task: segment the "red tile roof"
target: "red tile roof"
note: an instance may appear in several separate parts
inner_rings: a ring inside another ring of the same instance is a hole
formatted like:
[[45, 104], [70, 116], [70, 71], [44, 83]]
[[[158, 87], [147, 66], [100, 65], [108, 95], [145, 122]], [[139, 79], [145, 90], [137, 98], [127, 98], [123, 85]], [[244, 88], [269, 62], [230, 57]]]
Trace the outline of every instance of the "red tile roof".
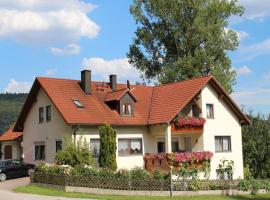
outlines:
[[136, 99], [137, 98], [133, 95], [132, 94], [129, 90], [130, 89], [123, 89], [119, 90], [110, 92], [107, 93], [105, 98], [105, 102], [114, 101], [118, 101], [127, 93], [129, 93], [132, 97], [132, 99], [133, 97], [135, 101]]
[[194, 79], [183, 81], [165, 85], [158, 86], [154, 88], [151, 109], [148, 124], [155, 124], [163, 122], [171, 123], [170, 122], [199, 92], [212, 78], [211, 76], [205, 76], [207, 77], [202, 77]]
[[4, 132], [1, 136], [0, 134], [0, 141], [10, 141], [15, 140], [21, 136], [22, 136], [22, 132], [15, 132], [14, 133], [13, 128], [8, 129], [5, 133]]
[[[80, 81], [75, 80], [48, 78], [37, 78], [16, 124], [15, 130], [22, 130], [24, 121], [33, 102], [38, 91], [40, 87], [42, 87], [65, 121], [69, 124], [93, 124], [97, 125], [105, 123], [109, 123], [113, 125], [142, 125], [166, 123], [170, 123], [176, 116], [201, 90], [206, 84], [210, 83], [215, 84], [215, 87], [220, 90], [223, 95], [223, 92], [239, 117], [239, 118], [249, 123], [247, 118], [224, 91], [215, 79], [211, 76], [206, 76], [159, 86], [153, 87], [154, 86], [131, 85], [129, 90], [125, 84], [117, 84], [118, 91], [113, 92], [109, 86], [103, 82], [92, 82], [92, 94], [86, 95], [80, 87]], [[122, 117], [116, 110], [111, 110], [105, 102], [114, 99], [119, 100], [127, 91], [136, 99], [134, 117]], [[78, 99], [84, 106], [84, 108], [77, 108], [71, 99]]]

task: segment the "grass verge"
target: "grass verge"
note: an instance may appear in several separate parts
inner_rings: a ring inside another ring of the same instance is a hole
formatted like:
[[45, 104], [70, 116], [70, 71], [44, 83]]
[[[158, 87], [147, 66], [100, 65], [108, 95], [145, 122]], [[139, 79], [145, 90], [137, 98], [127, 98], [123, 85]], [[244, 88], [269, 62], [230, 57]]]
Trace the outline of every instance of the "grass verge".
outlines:
[[[19, 193], [24, 193], [41, 195], [50, 196], [64, 197], [77, 198], [96, 199], [113, 200], [162, 200], [169, 199], [169, 197], [159, 197], [137, 196], [118, 196], [110, 195], [112, 196], [106, 195], [98, 195], [79, 193], [73, 193], [65, 192], [61, 190], [58, 190], [41, 187], [32, 185], [28, 185], [28, 186], [19, 187], [14, 189], [13, 191]], [[270, 200], [270, 194], [265, 194], [261, 195], [253, 195], [231, 196], [200, 196], [188, 197], [189, 200]], [[186, 197], [173, 197], [174, 200], [185, 200], [188, 198]]]

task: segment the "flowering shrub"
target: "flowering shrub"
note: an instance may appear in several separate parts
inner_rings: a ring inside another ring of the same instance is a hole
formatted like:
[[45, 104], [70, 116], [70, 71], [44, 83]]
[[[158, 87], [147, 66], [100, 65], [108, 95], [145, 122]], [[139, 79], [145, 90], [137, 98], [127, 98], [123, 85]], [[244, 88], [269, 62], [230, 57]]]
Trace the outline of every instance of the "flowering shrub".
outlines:
[[99, 168], [97, 169], [90, 166], [84, 165], [86, 166], [80, 166], [78, 165], [74, 167], [67, 165], [62, 165], [39, 163], [41, 164], [36, 165], [34, 176], [39, 173], [43, 174], [52, 175], [62, 175], [83, 176], [91, 176], [103, 178], [127, 178], [133, 180], [144, 180], [151, 179], [160, 180], [164, 180], [168, 179], [168, 174], [163, 172], [157, 171], [155, 171], [152, 173], [147, 172], [145, 169], [139, 168], [134, 168], [130, 170], [120, 170], [114, 171], [110, 169], [103, 168]]
[[176, 123], [175, 122], [176, 127], [191, 127], [189, 126], [196, 127], [200, 127], [204, 126], [204, 125], [206, 121], [204, 118], [188, 117], [180, 117]]

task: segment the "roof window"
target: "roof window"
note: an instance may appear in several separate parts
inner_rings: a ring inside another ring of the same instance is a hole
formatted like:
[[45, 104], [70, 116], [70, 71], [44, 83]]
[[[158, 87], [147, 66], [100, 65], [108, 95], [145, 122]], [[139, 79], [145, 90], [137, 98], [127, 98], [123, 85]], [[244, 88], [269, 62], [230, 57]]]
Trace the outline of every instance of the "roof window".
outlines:
[[80, 108], [84, 108], [85, 106], [79, 101], [81, 100], [76, 99], [72, 99], [73, 103], [77, 106], [76, 107]]

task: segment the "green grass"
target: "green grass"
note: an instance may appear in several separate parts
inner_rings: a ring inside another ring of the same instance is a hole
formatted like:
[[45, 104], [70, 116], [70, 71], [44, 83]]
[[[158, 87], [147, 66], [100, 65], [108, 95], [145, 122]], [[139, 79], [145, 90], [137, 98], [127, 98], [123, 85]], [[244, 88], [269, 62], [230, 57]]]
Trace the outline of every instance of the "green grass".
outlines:
[[[65, 192], [61, 190], [50, 189], [42, 187], [40, 187], [32, 185], [28, 185], [28, 186], [19, 187], [15, 189], [14, 188], [14, 192], [21, 193], [35, 194], [39, 195], [52, 196], [64, 197], [79, 198], [99, 199], [110, 200], [162, 200], [169, 199], [169, 197], [157, 197], [135, 196], [120, 196], [98, 195], [79, 193], [73, 193]], [[192, 200], [270, 200], [270, 194], [265, 194], [263, 195], [255, 195], [233, 196], [206, 196], [184, 197], [175, 197], [172, 199], [179, 200], [187, 200], [185, 199]]]

